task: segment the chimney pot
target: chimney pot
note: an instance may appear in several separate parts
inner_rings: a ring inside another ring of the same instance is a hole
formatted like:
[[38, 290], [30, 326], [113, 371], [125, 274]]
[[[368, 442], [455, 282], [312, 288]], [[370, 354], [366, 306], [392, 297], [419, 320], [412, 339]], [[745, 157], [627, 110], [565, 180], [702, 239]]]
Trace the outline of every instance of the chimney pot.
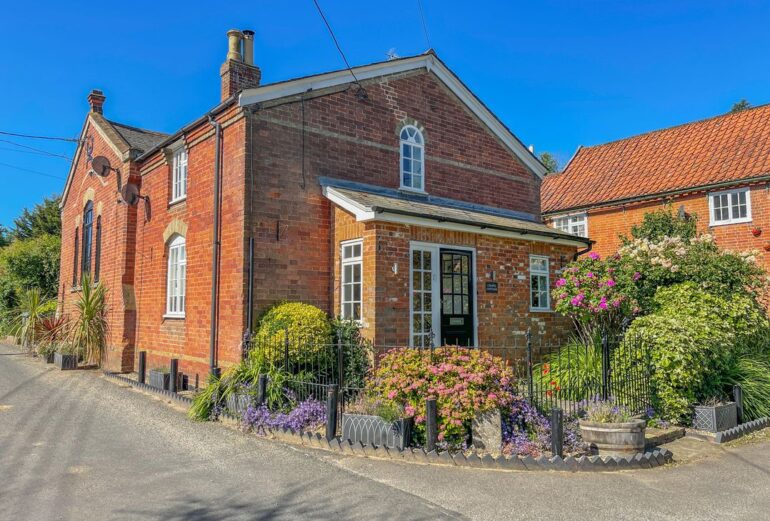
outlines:
[[242, 61], [241, 48], [240, 44], [243, 34], [238, 29], [232, 29], [227, 32], [228, 40], [228, 51], [226, 59], [236, 61]]
[[243, 62], [249, 65], [254, 65], [254, 55], [253, 51], [254, 37], [254, 30], [242, 30], [243, 40]]
[[102, 114], [103, 112], [103, 106], [106, 98], [102, 90], [97, 89], [93, 89], [89, 94], [87, 99], [91, 109], [91, 112]]

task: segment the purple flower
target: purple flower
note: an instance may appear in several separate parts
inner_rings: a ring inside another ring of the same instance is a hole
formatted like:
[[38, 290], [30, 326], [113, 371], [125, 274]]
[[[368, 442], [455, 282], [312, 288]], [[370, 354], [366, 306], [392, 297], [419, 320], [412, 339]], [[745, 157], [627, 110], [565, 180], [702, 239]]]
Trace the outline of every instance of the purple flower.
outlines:
[[595, 276], [593, 272], [588, 272], [586, 275], [587, 278], [594, 278]]
[[608, 279], [606, 282], [607, 287], [614, 287], [616, 284], [616, 282], [612, 279]]
[[600, 255], [596, 252], [590, 252], [588, 255], [590, 259], [594, 260], [598, 260], [600, 259]]
[[606, 310], [608, 306], [606, 297], [602, 296], [599, 303], [598, 307], [603, 310]]
[[561, 287], [567, 284], [567, 282], [565, 278], [561, 278], [557, 280], [555, 284], [556, 287]]
[[633, 281], [638, 281], [642, 276], [640, 272], [635, 272], [633, 276]]

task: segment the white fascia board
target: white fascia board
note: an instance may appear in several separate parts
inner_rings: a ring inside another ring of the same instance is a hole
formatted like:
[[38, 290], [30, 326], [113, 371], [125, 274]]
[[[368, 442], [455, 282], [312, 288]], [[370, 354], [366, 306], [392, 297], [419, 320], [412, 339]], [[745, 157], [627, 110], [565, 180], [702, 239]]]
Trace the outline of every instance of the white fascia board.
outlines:
[[80, 158], [80, 156], [83, 151], [86, 131], [91, 121], [90, 115], [86, 117], [86, 118], [78, 140], [78, 145], [71, 161], [70, 168], [66, 180], [59, 206], [60, 211], [63, 211], [67, 199], [74, 175], [76, 167]]
[[[388, 213], [384, 211], [375, 215], [377, 221], [405, 224], [452, 231], [464, 232], [497, 237], [514, 239], [537, 242], [570, 246], [584, 248], [586, 245], [584, 241], [575, 241], [544, 236], [532, 233], [525, 233], [484, 227], [481, 225], [469, 225], [465, 224], [434, 220], [428, 218]], [[375, 220], [374, 216], [371, 220]]]
[[[545, 168], [534, 156], [490, 110], [439, 60], [432, 53], [411, 58], [353, 68], [356, 77], [361, 81], [382, 76], [423, 68], [435, 74], [492, 132], [507, 147], [531, 170], [541, 179], [547, 174]], [[245, 106], [299, 94], [309, 91], [333, 87], [353, 82], [352, 74], [347, 69], [262, 87], [244, 90], [239, 96], [239, 106]]]
[[337, 191], [330, 187], [323, 187], [322, 191], [324, 196], [332, 202], [355, 216], [357, 221], [363, 222], [373, 220], [377, 214], [370, 208], [362, 205], [341, 194]]

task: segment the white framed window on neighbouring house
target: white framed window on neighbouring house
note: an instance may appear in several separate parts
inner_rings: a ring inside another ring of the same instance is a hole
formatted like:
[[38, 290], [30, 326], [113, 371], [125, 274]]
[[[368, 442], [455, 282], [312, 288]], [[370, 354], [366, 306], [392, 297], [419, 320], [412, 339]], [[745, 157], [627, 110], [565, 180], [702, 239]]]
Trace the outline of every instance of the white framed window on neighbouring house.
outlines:
[[184, 317], [185, 311], [186, 275], [186, 243], [184, 237], [177, 235], [170, 241], [168, 249], [167, 292], [167, 297], [166, 316], [173, 317]]
[[587, 216], [585, 213], [559, 217], [554, 218], [553, 223], [554, 228], [570, 234], [582, 237], [588, 237]]
[[356, 320], [361, 320], [362, 316], [362, 294], [363, 240], [355, 240], [341, 243], [341, 316], [343, 319]]
[[752, 221], [751, 208], [750, 192], [748, 188], [744, 188], [713, 193], [709, 193], [709, 203], [710, 223], [711, 227], [715, 225], [743, 223]]
[[401, 130], [400, 135], [401, 165], [401, 188], [409, 190], [424, 191], [424, 139], [420, 130], [413, 125], [407, 125]]
[[171, 203], [177, 202], [185, 199], [187, 195], [188, 175], [188, 154], [186, 149], [183, 148], [173, 153], [172, 166], [172, 192]]
[[530, 257], [530, 309], [533, 311], [550, 311], [550, 290], [549, 261], [548, 257], [532, 255]]

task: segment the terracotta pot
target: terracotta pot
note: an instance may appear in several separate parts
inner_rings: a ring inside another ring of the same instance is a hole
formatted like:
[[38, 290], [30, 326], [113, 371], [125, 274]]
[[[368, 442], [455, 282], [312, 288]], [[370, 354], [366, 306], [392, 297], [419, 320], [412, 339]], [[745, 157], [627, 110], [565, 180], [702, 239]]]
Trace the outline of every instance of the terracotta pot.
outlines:
[[753, 228], [751, 231], [752, 234], [756, 237], [760, 236], [762, 233], [762, 229], [760, 228]]
[[580, 420], [581, 435], [593, 454], [612, 455], [623, 456], [645, 451], [645, 434], [646, 424], [645, 420], [633, 420], [622, 423], [603, 423]]
[[766, 243], [763, 247], [764, 250], [770, 252], [770, 242], [768, 243]]

